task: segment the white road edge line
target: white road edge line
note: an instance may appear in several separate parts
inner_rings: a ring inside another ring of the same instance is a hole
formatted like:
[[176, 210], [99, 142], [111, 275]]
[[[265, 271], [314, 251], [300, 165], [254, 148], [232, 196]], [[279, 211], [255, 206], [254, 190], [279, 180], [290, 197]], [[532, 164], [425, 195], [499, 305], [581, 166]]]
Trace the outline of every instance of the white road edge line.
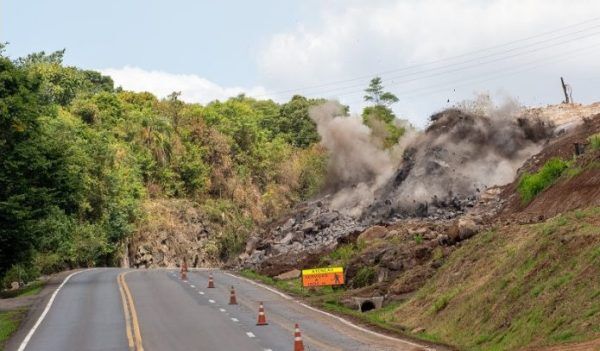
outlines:
[[263, 284], [259, 283], [256, 282], [247, 278], [238, 276], [227, 272], [222, 272], [225, 274], [233, 277], [239, 279], [243, 280], [251, 284], [261, 287], [278, 295], [288, 300], [293, 300], [293, 298], [286, 294], [272, 288]]
[[411, 342], [407, 340], [402, 339], [393, 337], [373, 331], [363, 327], [357, 325], [343, 318], [327, 312], [318, 309], [308, 305], [300, 301], [294, 299], [290, 296], [286, 294], [276, 290], [263, 284], [255, 282], [249, 279], [232, 274], [227, 272], [223, 272], [223, 273], [232, 277], [246, 281], [254, 285], [261, 287], [278, 295], [286, 299], [291, 300], [306, 308], [311, 310], [328, 316], [332, 318], [336, 319], [345, 324], [358, 330], [389, 340], [397, 341], [401, 342], [417, 347], [423, 348], [429, 351], [435, 351], [435, 349], [419, 344]]
[[28, 344], [31, 338], [49, 311], [58, 293], [71, 277], [82, 272], [90, 271], [88, 269], [74, 272], [67, 276], [60, 285], [53, 293], [46, 306], [44, 310], [34, 325], [26, 336], [23, 340], [19, 347], [17, 351], [24, 351]]
[[250, 338], [255, 338], [255, 335], [251, 332], [246, 332], [247, 336]]

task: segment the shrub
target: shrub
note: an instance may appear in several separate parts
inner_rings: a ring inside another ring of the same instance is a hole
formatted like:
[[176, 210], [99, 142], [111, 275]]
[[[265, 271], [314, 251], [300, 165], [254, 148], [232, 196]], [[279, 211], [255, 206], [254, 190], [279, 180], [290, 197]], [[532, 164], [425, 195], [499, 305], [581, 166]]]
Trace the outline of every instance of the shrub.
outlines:
[[593, 135], [588, 139], [588, 140], [590, 144], [590, 147], [595, 150], [599, 150], [600, 148], [600, 133], [598, 133]]
[[36, 253], [34, 260], [35, 266], [39, 269], [40, 273], [45, 274], [50, 274], [61, 270], [62, 269], [66, 268], [65, 262], [65, 257], [61, 257], [58, 253]]
[[352, 280], [352, 284], [351, 284], [353, 288], [359, 288], [367, 286], [371, 284], [375, 281], [376, 275], [374, 268], [365, 266], [359, 269], [356, 275]]
[[415, 234], [414, 239], [414, 240], [416, 243], [417, 244], [421, 244], [423, 241], [423, 236], [420, 234]]
[[1, 288], [6, 289], [11, 288], [11, 282], [18, 282], [21, 284], [25, 284], [36, 279], [39, 275], [39, 271], [33, 266], [27, 266], [18, 264], [12, 266], [6, 273], [3, 277], [1, 282], [2, 284]]
[[351, 259], [358, 254], [360, 250], [358, 248], [355, 244], [347, 244], [339, 246], [333, 251], [328, 255], [331, 260], [337, 264], [344, 266], [346, 266]]
[[518, 185], [518, 191], [521, 197], [522, 203], [528, 203], [539, 193], [554, 183], [569, 166], [569, 162], [563, 160], [559, 158], [553, 158], [548, 160], [538, 172], [534, 173], [525, 173], [521, 178]]

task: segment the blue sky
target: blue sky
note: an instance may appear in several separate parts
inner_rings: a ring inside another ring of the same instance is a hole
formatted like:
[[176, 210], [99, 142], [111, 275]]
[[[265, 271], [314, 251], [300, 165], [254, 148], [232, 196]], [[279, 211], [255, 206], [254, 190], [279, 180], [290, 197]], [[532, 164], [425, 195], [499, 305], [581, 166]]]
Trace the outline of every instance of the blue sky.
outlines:
[[430, 114], [482, 92], [514, 98], [527, 105], [541, 105], [561, 102], [559, 79], [562, 74], [572, 86], [575, 100], [586, 104], [600, 99], [600, 2], [591, 0], [572, 1], [514, 0], [402, 0], [214, 1], [116, 0], [94, 1], [56, 0], [0, 0], [0, 40], [11, 42], [6, 52], [14, 58], [41, 50], [50, 51], [66, 48], [65, 63], [97, 70], [112, 76], [117, 84], [132, 90], [148, 90], [162, 97], [173, 91], [181, 91], [185, 100], [205, 103], [214, 99], [223, 99], [244, 91], [250, 95], [284, 101], [294, 93], [336, 99], [351, 106], [352, 111], [359, 112], [363, 106], [362, 91], [371, 76], [381, 75], [386, 86], [401, 99], [393, 108], [397, 115], [423, 127]]
[[196, 74], [223, 84], [252, 84], [257, 78], [255, 58], [260, 47], [271, 33], [291, 29], [300, 19], [303, 9], [299, 3], [273, 0], [267, 1], [211, 1], [119, 0], [97, 1], [65, 0], [2, 0], [2, 40], [10, 42], [8, 53], [14, 56], [22, 56], [33, 51], [67, 49], [66, 63], [87, 68], [118, 67], [132, 65], [145, 69], [161, 70], [176, 73]]

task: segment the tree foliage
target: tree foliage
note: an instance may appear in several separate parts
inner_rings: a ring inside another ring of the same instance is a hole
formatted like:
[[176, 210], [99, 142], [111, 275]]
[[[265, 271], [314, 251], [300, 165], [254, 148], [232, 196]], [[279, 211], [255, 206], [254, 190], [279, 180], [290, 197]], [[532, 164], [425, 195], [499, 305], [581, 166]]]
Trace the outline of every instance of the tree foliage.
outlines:
[[215, 254], [226, 260], [240, 250], [246, 237], [256, 227], [280, 214], [296, 202], [314, 195], [323, 183], [326, 162], [324, 149], [317, 145], [319, 139], [314, 122], [308, 116], [308, 108], [322, 101], [298, 96], [283, 104], [240, 96], [203, 105], [182, 102], [177, 91], [162, 100], [149, 93], [137, 93], [114, 88], [112, 80], [97, 72], [64, 66], [62, 62], [64, 52], [38, 53], [13, 61], [1, 55], [0, 46], [0, 276], [12, 269], [20, 272], [20, 267], [33, 267], [31, 271], [47, 273], [67, 267], [114, 265], [123, 251], [123, 245], [135, 231], [144, 215], [141, 204], [154, 198], [187, 198], [199, 204], [213, 221]]
[[364, 124], [370, 127], [373, 131], [376, 137], [382, 140], [383, 146], [387, 148], [397, 143], [399, 139], [404, 133], [405, 129], [397, 124], [396, 117], [390, 106], [400, 100], [390, 92], [385, 92], [382, 82], [381, 77], [376, 77], [371, 80], [369, 85], [365, 90], [364, 100], [373, 104], [364, 108], [362, 115]]

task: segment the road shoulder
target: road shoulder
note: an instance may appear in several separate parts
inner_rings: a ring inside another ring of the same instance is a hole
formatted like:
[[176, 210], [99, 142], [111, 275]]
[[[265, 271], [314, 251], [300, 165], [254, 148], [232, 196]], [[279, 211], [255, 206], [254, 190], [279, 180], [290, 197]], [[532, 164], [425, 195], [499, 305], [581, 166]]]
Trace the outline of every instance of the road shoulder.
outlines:
[[14, 334], [9, 338], [5, 346], [5, 351], [17, 351], [21, 343], [43, 312], [54, 291], [60, 286], [66, 277], [73, 273], [82, 269], [59, 272], [53, 275], [47, 280], [43, 288], [38, 294], [31, 296], [8, 299], [5, 301], [0, 300], [0, 310], [15, 308], [26, 309], [27, 311], [18, 328]]
[[246, 275], [236, 271], [223, 271], [235, 277], [252, 282], [254, 284], [276, 293], [288, 299], [292, 300], [308, 309], [330, 316], [339, 320], [343, 323], [353, 327], [359, 330], [386, 338], [391, 338], [421, 346], [425, 348], [433, 349], [437, 351], [453, 351], [457, 349], [450, 346], [416, 338], [405, 334], [400, 331], [382, 327], [376, 324], [370, 323], [368, 319], [358, 317], [357, 315], [344, 313], [338, 310], [324, 309], [323, 306], [317, 305], [312, 301], [304, 296], [295, 293], [293, 289], [289, 291], [280, 289], [278, 285], [269, 284], [269, 280], [256, 279], [255, 277]]

